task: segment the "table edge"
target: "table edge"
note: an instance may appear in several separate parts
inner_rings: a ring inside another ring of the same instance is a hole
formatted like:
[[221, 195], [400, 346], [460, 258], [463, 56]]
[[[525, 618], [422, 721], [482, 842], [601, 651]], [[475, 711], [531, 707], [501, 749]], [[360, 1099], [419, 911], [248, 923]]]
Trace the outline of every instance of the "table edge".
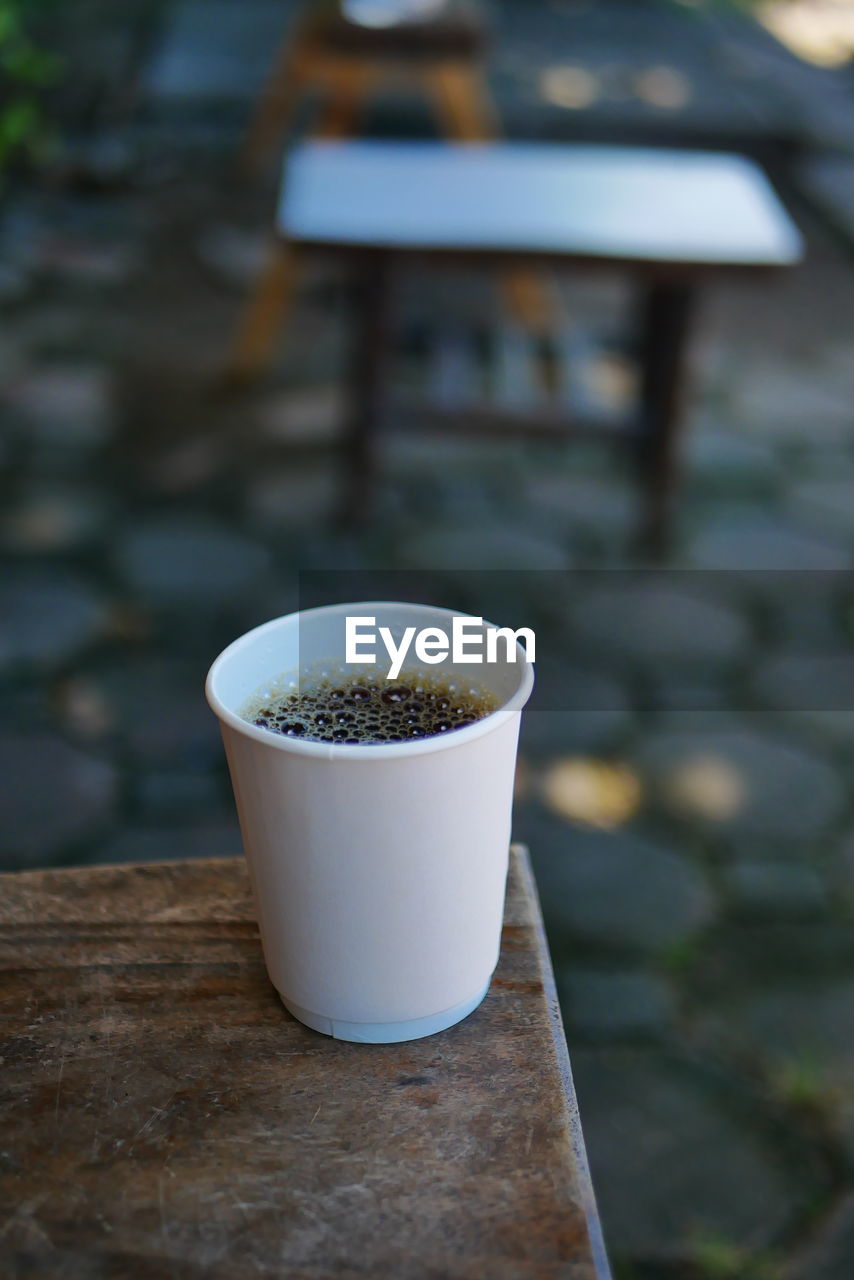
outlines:
[[404, 256], [409, 258], [452, 265], [458, 263], [498, 266], [538, 264], [564, 270], [589, 270], [628, 271], [657, 278], [669, 276], [763, 278], [794, 269], [803, 264], [806, 258], [805, 249], [789, 257], [769, 258], [661, 258], [628, 253], [627, 255], [513, 246], [447, 245], [364, 240], [328, 239], [299, 234], [278, 223], [276, 227], [276, 242], [292, 251], [359, 258], [371, 263], [380, 257]]
[[607, 1254], [586, 1151], [567, 1043], [537, 887], [527, 846], [514, 842], [510, 848], [516, 857], [522, 888], [530, 904], [538, 960], [547, 1006], [556, 1059], [569, 1114], [572, 1146], [578, 1172], [582, 1200], [596, 1280], [613, 1280]]

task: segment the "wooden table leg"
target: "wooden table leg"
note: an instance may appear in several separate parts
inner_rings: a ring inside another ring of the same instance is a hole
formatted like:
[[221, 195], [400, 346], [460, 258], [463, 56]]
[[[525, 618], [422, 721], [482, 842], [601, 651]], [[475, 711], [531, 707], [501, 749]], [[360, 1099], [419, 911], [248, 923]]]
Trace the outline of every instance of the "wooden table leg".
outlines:
[[641, 531], [642, 542], [647, 551], [658, 558], [666, 551], [670, 528], [671, 509], [677, 481], [678, 441], [685, 382], [687, 349], [697, 292], [693, 285], [680, 282], [658, 282], [648, 286], [641, 300], [640, 333], [641, 393], [638, 458], [644, 491], [644, 509]]
[[297, 256], [294, 246], [278, 241], [273, 247], [269, 261], [248, 302], [240, 322], [226, 368], [224, 379], [226, 383], [239, 384], [250, 381], [261, 372], [268, 360], [277, 334], [282, 325], [294, 291], [297, 266]]
[[467, 62], [448, 61], [433, 64], [423, 73], [427, 91], [433, 100], [443, 134], [460, 141], [477, 142], [495, 139], [499, 133], [497, 112], [480, 68]]
[[511, 315], [533, 335], [542, 338], [554, 334], [561, 317], [558, 302], [544, 275], [535, 273], [531, 268], [520, 267], [506, 272], [501, 278], [501, 287], [507, 308]]
[[356, 314], [356, 339], [353, 347], [348, 416], [344, 446], [344, 491], [343, 520], [348, 524], [364, 523], [370, 515], [376, 482], [377, 460], [376, 442], [383, 404], [384, 374], [388, 351], [390, 260], [388, 254], [376, 253], [366, 259], [362, 268]]
[[324, 76], [325, 94], [319, 118], [312, 130], [312, 138], [331, 140], [350, 138], [357, 134], [360, 115], [378, 78], [376, 70], [371, 64], [355, 59], [343, 59], [327, 68]]

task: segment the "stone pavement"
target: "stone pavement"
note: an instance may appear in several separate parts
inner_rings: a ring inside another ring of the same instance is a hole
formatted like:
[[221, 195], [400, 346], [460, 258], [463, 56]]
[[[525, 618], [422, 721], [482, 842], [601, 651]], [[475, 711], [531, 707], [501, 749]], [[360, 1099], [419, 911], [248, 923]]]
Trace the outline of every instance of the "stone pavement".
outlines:
[[[854, 579], [854, 266], [810, 222], [808, 264], [779, 284], [718, 289], [702, 315], [674, 555], [660, 572], [638, 563], [631, 548], [635, 498], [630, 478], [607, 450], [398, 433], [387, 441], [378, 516], [364, 533], [345, 535], [333, 523], [342, 375], [348, 331], [346, 287], [327, 267], [311, 275], [271, 376], [245, 396], [225, 401], [211, 390], [241, 298], [263, 252], [270, 192], [235, 189], [225, 152], [180, 172], [152, 162], [127, 186], [91, 194], [20, 191], [0, 225], [1, 307], [0, 546], [6, 562], [0, 593], [0, 758], [6, 780], [0, 810], [5, 868], [223, 855], [240, 846], [217, 728], [201, 696], [208, 662], [238, 632], [297, 605], [300, 569], [329, 570], [346, 586], [359, 571], [442, 572], [449, 591], [482, 593], [493, 615], [533, 622], [546, 655], [522, 737], [515, 836], [532, 846], [606, 1235], [618, 1275], [636, 1280], [841, 1280], [854, 1274], [854, 803]], [[490, 285], [411, 276], [401, 285], [398, 378], [417, 384], [436, 320], [488, 329], [496, 305]], [[623, 298], [618, 287], [577, 279], [560, 286], [577, 331], [612, 336]], [[588, 383], [617, 403], [631, 383], [631, 363], [614, 343], [587, 353]]]
[[[553, 0], [521, 4], [516, 0], [493, 0], [487, 7], [494, 27], [490, 73], [506, 126], [516, 136], [567, 138], [625, 135], [626, 140], [646, 141], [678, 135], [695, 145], [727, 143], [772, 154], [799, 153], [805, 147], [851, 150], [852, 102], [845, 74], [802, 62], [757, 24], [747, 22], [737, 6], [718, 0]], [[225, 0], [178, 0], [154, 42], [141, 81], [153, 117], [165, 120], [216, 106], [221, 123], [236, 123], [268, 71], [284, 25], [299, 8], [293, 0], [245, 0], [239, 8]], [[404, 106], [398, 100], [385, 117], [399, 129], [408, 118], [425, 123], [416, 101]]]

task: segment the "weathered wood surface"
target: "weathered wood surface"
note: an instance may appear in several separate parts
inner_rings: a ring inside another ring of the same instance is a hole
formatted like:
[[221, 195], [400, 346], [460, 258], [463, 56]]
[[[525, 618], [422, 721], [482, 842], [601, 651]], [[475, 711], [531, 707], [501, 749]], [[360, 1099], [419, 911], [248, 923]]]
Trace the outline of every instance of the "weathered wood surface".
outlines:
[[512, 862], [500, 965], [486, 1001], [468, 1020], [436, 1036], [402, 1045], [366, 1046], [335, 1041], [306, 1029], [287, 1014], [266, 978], [243, 859], [50, 871], [0, 876], [0, 951], [4, 1036], [0, 1108], [0, 1272], [6, 1280], [49, 1277], [59, 1280], [240, 1280], [251, 1277], [453, 1280], [599, 1280], [607, 1274], [539, 912], [526, 854], [516, 849]]

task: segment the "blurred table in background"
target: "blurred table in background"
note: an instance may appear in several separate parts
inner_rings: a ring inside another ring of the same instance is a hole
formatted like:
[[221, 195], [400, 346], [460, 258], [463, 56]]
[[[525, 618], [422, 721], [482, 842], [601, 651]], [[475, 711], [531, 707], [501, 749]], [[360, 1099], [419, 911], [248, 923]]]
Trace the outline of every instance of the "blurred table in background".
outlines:
[[649, 548], [659, 550], [665, 542], [673, 497], [688, 349], [697, 298], [702, 288], [722, 277], [763, 275], [794, 265], [801, 256], [801, 238], [759, 166], [735, 155], [611, 147], [502, 144], [466, 145], [355, 142], [303, 144], [288, 160], [278, 219], [280, 248], [247, 316], [234, 357], [235, 372], [246, 377], [258, 371], [268, 357], [280, 318], [283, 279], [292, 275], [294, 254], [316, 250], [348, 256], [360, 268], [363, 284], [347, 452], [350, 515], [367, 514], [376, 467], [376, 433], [385, 414], [384, 369], [389, 330], [387, 310], [389, 277], [400, 260], [418, 258], [439, 266], [480, 264], [503, 269], [535, 265], [605, 271], [628, 277], [637, 287], [637, 336], [640, 389], [638, 409], [629, 424], [571, 421], [561, 392], [533, 417], [497, 404], [466, 404], [451, 415], [428, 405], [407, 407], [407, 421], [417, 417], [457, 430], [536, 433], [553, 438], [578, 431], [629, 443], [636, 453], [645, 502], [641, 531]]
[[4, 1277], [118, 1275], [133, 1280], [169, 1274], [232, 1280], [263, 1274], [293, 1277], [500, 1277], [504, 1280], [608, 1280], [605, 1258], [546, 943], [526, 850], [512, 850], [500, 961], [487, 998], [471, 1016], [443, 1033], [403, 1044], [366, 1046], [337, 1041], [309, 1030], [286, 1012], [266, 976], [244, 859], [55, 870], [4, 876], [0, 912], [5, 1024], [2, 1199]]

